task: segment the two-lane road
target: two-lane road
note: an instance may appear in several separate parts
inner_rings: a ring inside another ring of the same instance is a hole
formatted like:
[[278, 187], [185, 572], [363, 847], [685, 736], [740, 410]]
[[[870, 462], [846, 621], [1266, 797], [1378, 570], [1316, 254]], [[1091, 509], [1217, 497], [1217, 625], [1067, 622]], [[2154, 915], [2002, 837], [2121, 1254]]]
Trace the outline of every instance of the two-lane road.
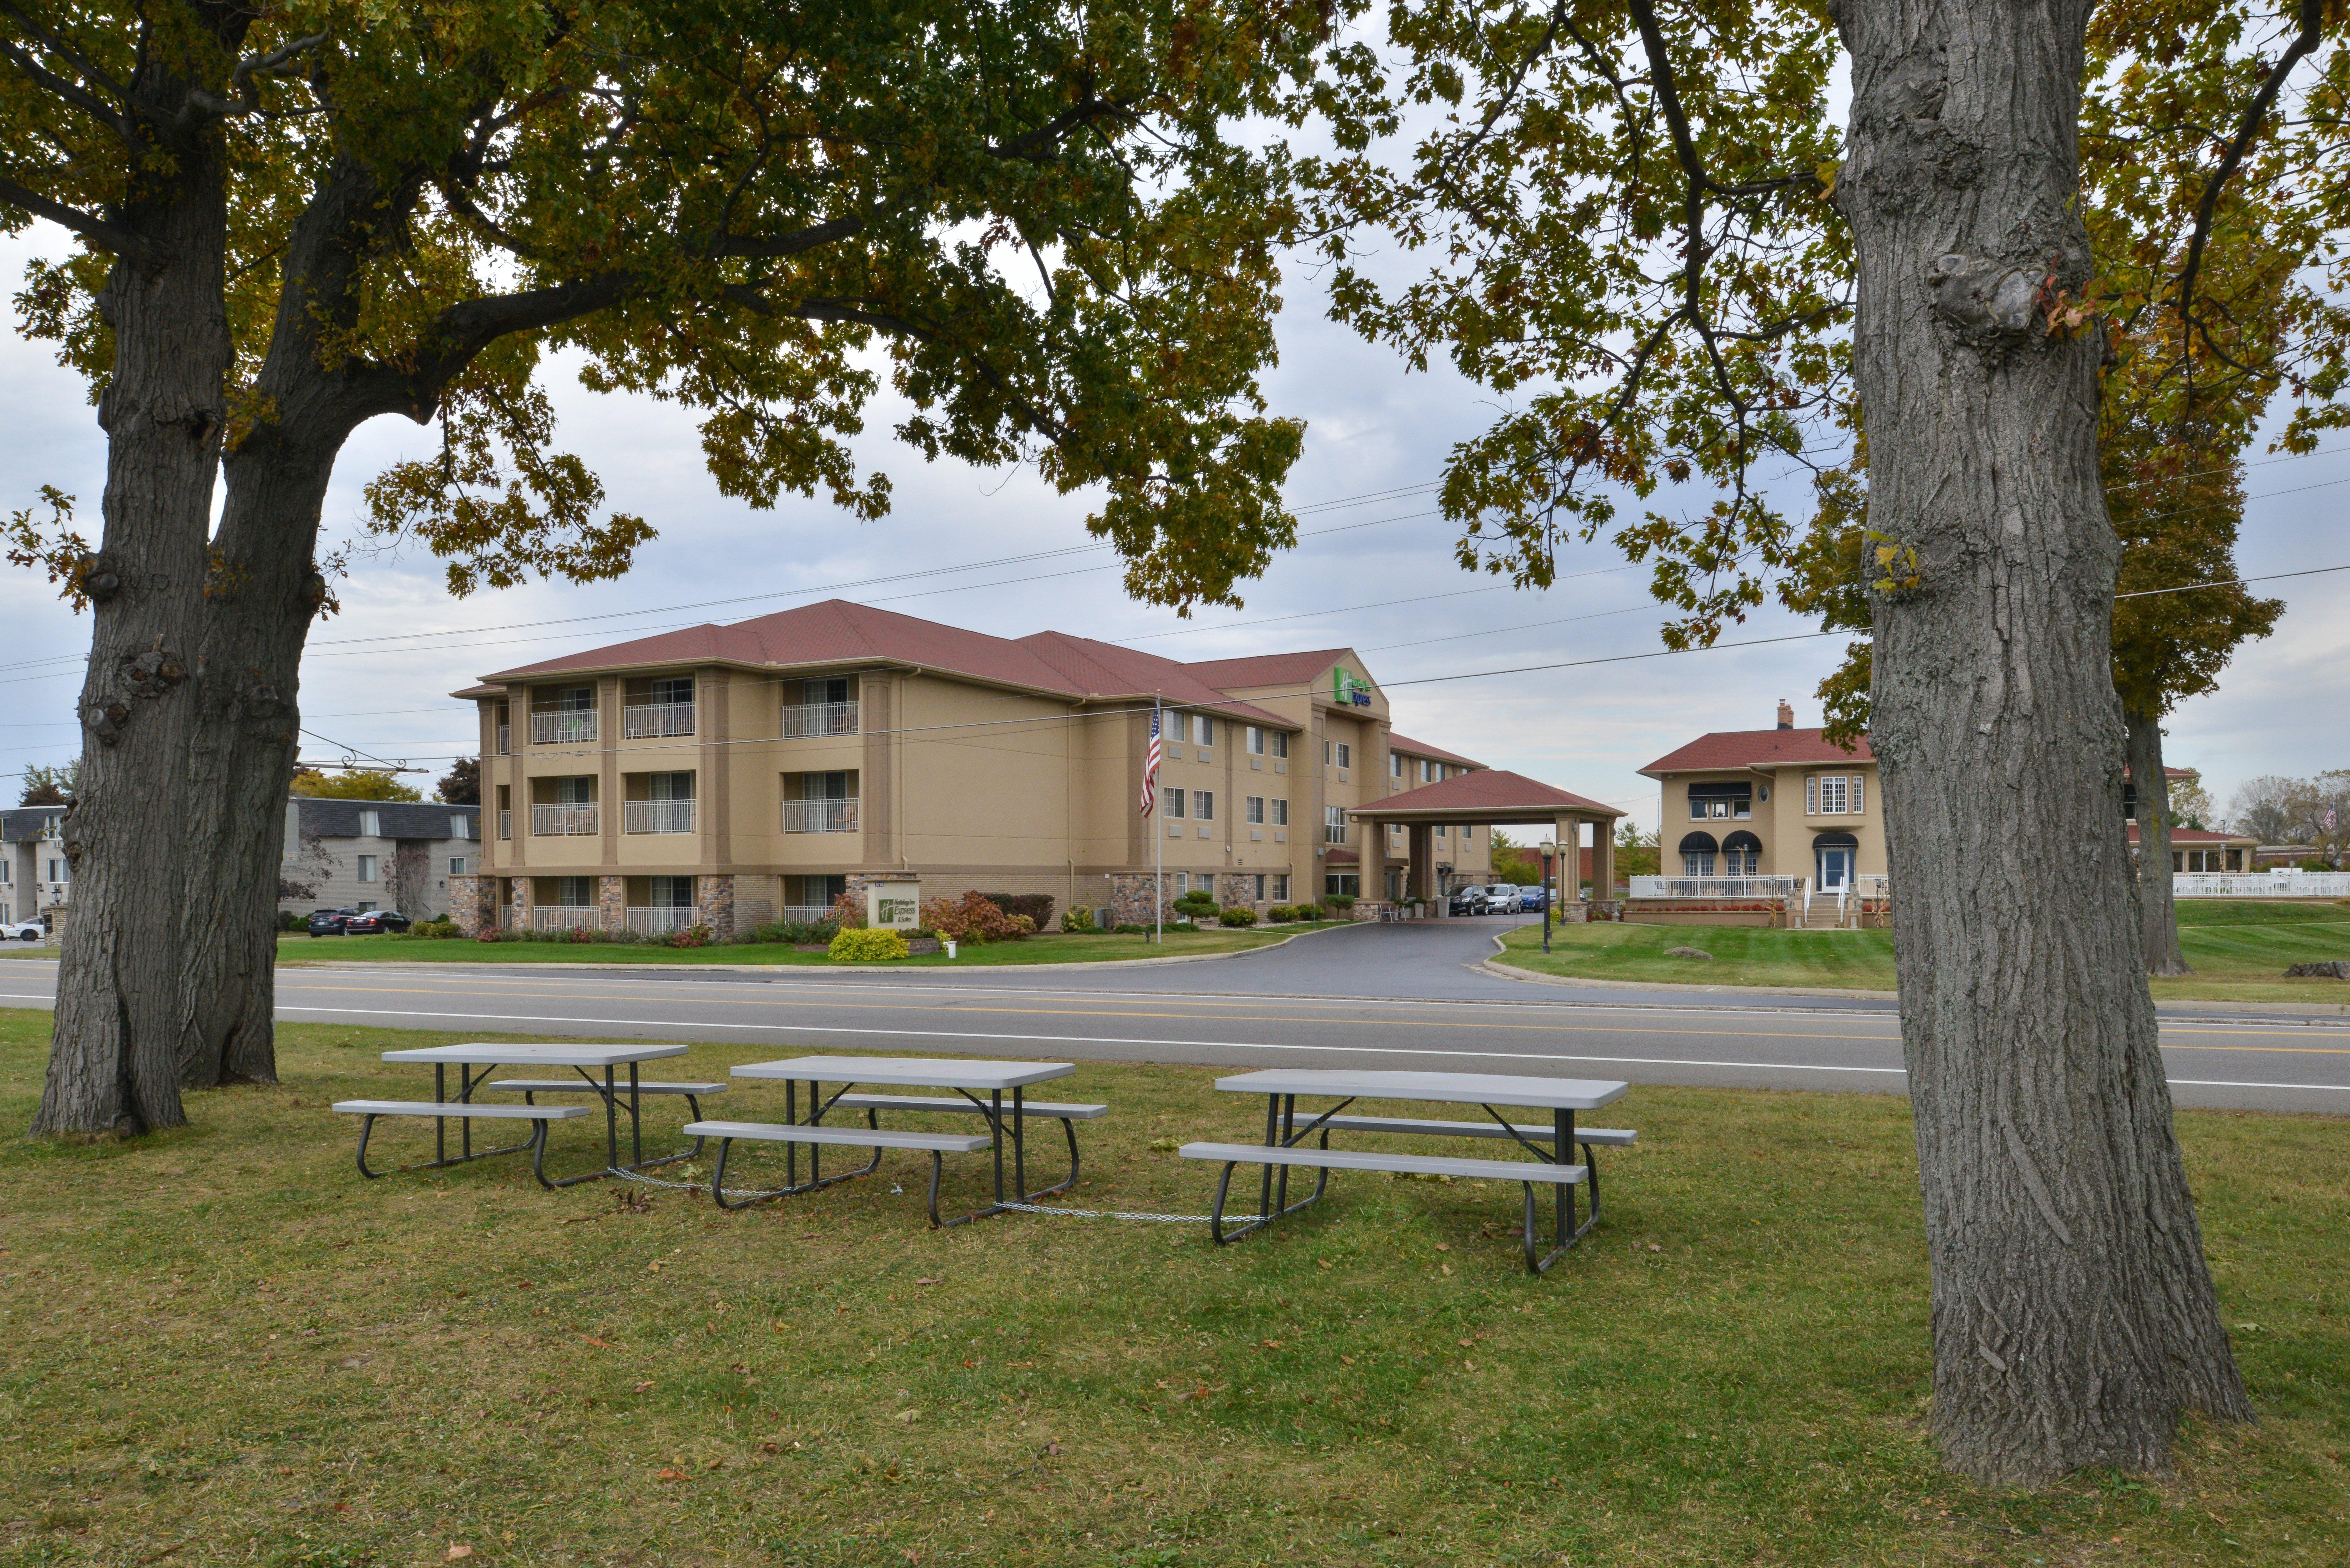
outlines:
[[[1901, 1093], [1906, 1085], [1893, 1004], [1866, 999], [1534, 986], [1478, 971], [1502, 920], [1342, 928], [1261, 953], [1214, 961], [1123, 969], [718, 971], [678, 966], [587, 969], [552, 965], [286, 965], [278, 973], [278, 1013], [286, 1020], [369, 1023], [390, 1029], [737, 1041], [796, 1052], [930, 1049], [972, 1054], [1227, 1065], [1381, 1065], [1617, 1077], [1637, 1082]], [[2182, 1104], [2350, 1114], [2350, 1022], [2168, 1017], [2162, 1042], [2177, 1099]], [[48, 1006], [55, 963], [26, 957], [0, 964], [0, 1005]]]

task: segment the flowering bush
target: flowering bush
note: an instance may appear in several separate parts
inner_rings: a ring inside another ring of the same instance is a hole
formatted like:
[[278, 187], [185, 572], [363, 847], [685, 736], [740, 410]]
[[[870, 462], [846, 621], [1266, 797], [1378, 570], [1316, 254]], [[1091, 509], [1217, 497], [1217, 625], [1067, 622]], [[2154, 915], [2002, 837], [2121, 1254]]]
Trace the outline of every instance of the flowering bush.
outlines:
[[1060, 917], [1059, 929], [1063, 933], [1092, 932], [1097, 929], [1091, 908], [1078, 907], [1066, 911]]
[[922, 924], [947, 939], [976, 944], [1015, 940], [1025, 933], [995, 904], [975, 891], [967, 893], [959, 900], [941, 898], [925, 901], [921, 910]]
[[858, 890], [845, 890], [833, 900], [827, 921], [836, 931], [865, 929], [867, 925], [864, 902]]
[[1032, 916], [1024, 913], [1011, 915], [1009, 919], [1016, 929], [1015, 940], [1034, 934], [1037, 929], [1036, 921]]
[[910, 952], [904, 939], [896, 930], [875, 929], [841, 929], [833, 939], [827, 950], [827, 958], [834, 961], [863, 962], [907, 959]]
[[703, 923], [673, 931], [668, 937], [668, 945], [673, 948], [691, 949], [705, 947], [712, 941], [713, 934], [711, 928]]

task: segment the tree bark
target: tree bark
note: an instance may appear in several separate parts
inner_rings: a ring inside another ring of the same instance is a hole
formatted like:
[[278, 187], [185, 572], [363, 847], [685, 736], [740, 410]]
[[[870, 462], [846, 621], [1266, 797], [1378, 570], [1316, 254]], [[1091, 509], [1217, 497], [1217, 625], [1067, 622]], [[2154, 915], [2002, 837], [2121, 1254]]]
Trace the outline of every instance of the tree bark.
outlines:
[[1842, 0], [1834, 13], [1854, 66], [1854, 109], [1836, 194], [1857, 252], [1856, 389], [1869, 436], [1870, 527], [1889, 548], [1875, 598], [1871, 743], [1882, 764], [1896, 947], [1932, 1281], [1935, 1430], [1951, 1467], [1987, 1483], [2042, 1485], [2085, 1465], [2160, 1468], [2182, 1410], [2251, 1414], [2220, 1323], [2178, 1147], [2145, 969], [2121, 810], [2123, 723], [2110, 673], [2110, 607], [2120, 547], [2104, 511], [2096, 443], [2100, 336], [2050, 337], [2043, 319], [2048, 290], [2077, 290], [2092, 268], [2076, 208], [2078, 98], [2087, 0], [2026, 9], [1986, 1]]
[[2179, 944], [2172, 877], [2171, 818], [2159, 717], [2141, 718], [2126, 711], [2126, 751], [2139, 841], [2137, 874], [2144, 961], [2149, 975], [2174, 976], [2191, 973]]

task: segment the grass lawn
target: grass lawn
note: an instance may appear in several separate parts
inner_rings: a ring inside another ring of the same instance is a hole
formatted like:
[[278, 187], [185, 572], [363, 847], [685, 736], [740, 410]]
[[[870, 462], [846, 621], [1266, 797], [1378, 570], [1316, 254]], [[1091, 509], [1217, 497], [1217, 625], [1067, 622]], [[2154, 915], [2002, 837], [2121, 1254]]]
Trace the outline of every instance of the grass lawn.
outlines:
[[[16, 1459], [0, 1471], [0, 1563], [373, 1565], [470, 1563], [893, 1565], [1611, 1564], [2337, 1564], [2350, 1558], [2345, 1497], [2350, 1366], [2350, 1148], [2336, 1120], [2188, 1111], [2178, 1119], [2226, 1312], [2262, 1418], [2244, 1428], [2189, 1428], [2170, 1478], [2087, 1474], [2038, 1498], [1982, 1491], [1942, 1474], [1921, 1427], [1929, 1383], [1926, 1285], [1906, 1102], [1892, 1097], [1640, 1088], [1620, 1108], [1644, 1142], [1612, 1158], [1609, 1222], [1544, 1280], [1525, 1278], [1508, 1234], [1516, 1189], [1339, 1177], [1323, 1207], [1223, 1251], [1199, 1227], [1014, 1216], [941, 1233], [923, 1229], [915, 1159], [893, 1155], [879, 1177], [730, 1216], [685, 1193], [594, 1186], [546, 1194], [514, 1159], [361, 1182], [334, 1097], [416, 1094], [423, 1078], [375, 1054], [451, 1036], [292, 1025], [280, 1030], [284, 1085], [195, 1096], [195, 1127], [136, 1145], [0, 1144], [12, 1199], [0, 1273], [9, 1348], [0, 1390]], [[1255, 1106], [1212, 1094], [1210, 1069], [1090, 1065], [1055, 1090], [1116, 1106], [1087, 1129], [1085, 1206], [1199, 1212], [1213, 1173], [1152, 1147], [1174, 1137], [1249, 1137]], [[0, 1012], [0, 1113], [23, 1127], [36, 1097], [47, 1014]], [[951, 1202], [978, 1199], [982, 1162], [951, 1160]], [[697, 1074], [756, 1053], [698, 1047]], [[575, 1168], [592, 1141], [576, 1123], [557, 1141]], [[425, 1146], [415, 1127], [388, 1132], [384, 1156]], [[757, 1089], [721, 1114], [756, 1115]]]
[[724, 944], [698, 949], [678, 949], [643, 944], [526, 942], [486, 943], [466, 940], [438, 940], [394, 935], [319, 938], [296, 933], [280, 937], [280, 964], [358, 961], [475, 963], [546, 962], [804, 965], [826, 967], [925, 967], [1083, 962], [1240, 952], [1274, 943], [1336, 921], [1253, 929], [1168, 927], [1164, 946], [1131, 935], [1043, 933], [1021, 941], [962, 947], [955, 961], [935, 953], [882, 965], [835, 966], [825, 955], [778, 943]]
[[[1543, 955], [1538, 924], [1511, 931], [1502, 962], [1545, 974], [1648, 982], [1789, 986], [1892, 991], [1895, 985], [1890, 931], [1784, 930], [1746, 927], [1670, 927], [1627, 923], [1554, 927], [1552, 954]], [[2283, 970], [2294, 963], [2350, 957], [2350, 908], [2334, 902], [2242, 902], [2212, 899], [2178, 902], [2182, 950], [2195, 975], [2152, 981], [2156, 1000], [2256, 1001], [2350, 1004], [2350, 981], [2283, 978]], [[1713, 961], [1666, 957], [1668, 949], [1691, 946], [1713, 954]]]

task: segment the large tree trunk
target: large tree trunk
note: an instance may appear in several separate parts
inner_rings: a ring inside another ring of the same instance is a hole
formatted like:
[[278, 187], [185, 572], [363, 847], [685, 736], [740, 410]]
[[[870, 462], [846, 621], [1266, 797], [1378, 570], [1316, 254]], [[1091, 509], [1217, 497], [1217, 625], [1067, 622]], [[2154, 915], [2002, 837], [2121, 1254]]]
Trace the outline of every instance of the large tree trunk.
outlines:
[[2191, 973], [2179, 944], [2172, 877], [2171, 816], [2162, 751], [2162, 734], [2158, 717], [2144, 718], [2126, 713], [2127, 762], [2135, 795], [2135, 813], [2139, 839], [2137, 879], [2144, 962], [2149, 975], [2175, 976]]
[[2038, 1485], [2088, 1464], [2160, 1467], [2182, 1410], [2251, 1414], [2220, 1320], [2177, 1145], [2142, 953], [2121, 810], [2123, 722], [2110, 676], [2110, 616], [2119, 545], [2104, 513], [2096, 444], [2099, 337], [2049, 337], [2043, 326], [2043, 286], [2076, 290], [2092, 269], [2077, 207], [2076, 119], [2087, 0], [2028, 9], [1984, 1], [1842, 0], [1835, 13], [1854, 64], [1855, 106], [1836, 196], [1857, 247], [1856, 383], [1869, 433], [1870, 524], [1892, 547], [1876, 598], [1871, 741], [1882, 763], [1898, 960], [1932, 1279], [1935, 1429], [1952, 1467], [1987, 1482]]

